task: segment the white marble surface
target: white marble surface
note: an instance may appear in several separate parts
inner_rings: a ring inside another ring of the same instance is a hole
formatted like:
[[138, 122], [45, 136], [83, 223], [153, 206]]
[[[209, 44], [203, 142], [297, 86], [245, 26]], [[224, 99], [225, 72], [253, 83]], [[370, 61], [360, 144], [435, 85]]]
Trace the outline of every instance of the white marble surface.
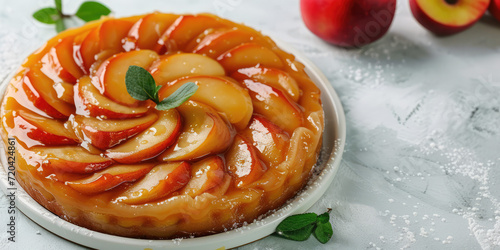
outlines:
[[[103, 0], [119, 17], [156, 10], [181, 13], [193, 12], [211, 12], [256, 28], [289, 43], [305, 53], [326, 75], [341, 97], [346, 112], [348, 129], [347, 144], [343, 162], [333, 185], [311, 211], [320, 212], [332, 207], [333, 239], [326, 245], [320, 244], [313, 238], [301, 243], [270, 237], [240, 248], [245, 250], [256, 249], [500, 249], [500, 181], [500, 105], [500, 25], [487, 16], [471, 29], [452, 37], [438, 38], [430, 34], [415, 21], [410, 12], [407, 0], [399, 1], [395, 19], [388, 34], [378, 42], [358, 50], [345, 50], [327, 45], [310, 33], [301, 22], [298, 1], [282, 0], [253, 1], [231, 0], [186, 1], [178, 0], [161, 1]], [[36, 23], [30, 17], [37, 8], [52, 4], [51, 0], [29, 1], [0, 0], [0, 79], [19, 66], [23, 58], [55, 34], [53, 28]], [[18, 218], [17, 243], [7, 244], [6, 226], [7, 220], [7, 200], [4, 194], [0, 195], [0, 249], [78, 249], [82, 248], [48, 232], [23, 216]], [[73, 12], [81, 1], [64, 1], [66, 11]]]

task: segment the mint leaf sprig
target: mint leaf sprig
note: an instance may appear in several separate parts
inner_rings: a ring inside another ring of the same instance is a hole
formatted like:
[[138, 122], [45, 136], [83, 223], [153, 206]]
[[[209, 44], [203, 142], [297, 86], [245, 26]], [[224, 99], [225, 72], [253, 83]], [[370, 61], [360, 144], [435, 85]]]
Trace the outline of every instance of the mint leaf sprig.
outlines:
[[157, 110], [166, 110], [178, 107], [179, 106], [186, 101], [197, 91], [198, 87], [194, 82], [189, 82], [184, 84], [168, 97], [160, 101], [158, 96], [158, 92], [162, 86], [161, 85], [157, 86], [153, 77], [148, 71], [141, 67], [132, 65], [127, 69], [125, 80], [127, 91], [133, 98], [142, 101], [151, 100], [157, 104], [156, 107]]
[[98, 2], [92, 1], [87, 1], [82, 3], [75, 14], [71, 15], [63, 14], [62, 9], [62, 0], [55, 0], [55, 7], [48, 7], [40, 9], [33, 14], [33, 18], [40, 22], [47, 24], [55, 24], [56, 30], [58, 33], [66, 29], [66, 26], [63, 19], [70, 18], [75, 16], [81, 19], [86, 22], [99, 19], [101, 16], [105, 16], [111, 13], [110, 9], [104, 5]]
[[323, 244], [327, 243], [331, 238], [333, 234], [333, 229], [331, 224], [329, 220], [329, 214], [331, 211], [330, 207], [328, 211], [320, 215], [313, 213], [308, 213], [293, 215], [288, 217], [279, 224], [276, 229], [274, 235], [287, 239], [298, 241], [306, 241], [312, 233], [317, 240]]

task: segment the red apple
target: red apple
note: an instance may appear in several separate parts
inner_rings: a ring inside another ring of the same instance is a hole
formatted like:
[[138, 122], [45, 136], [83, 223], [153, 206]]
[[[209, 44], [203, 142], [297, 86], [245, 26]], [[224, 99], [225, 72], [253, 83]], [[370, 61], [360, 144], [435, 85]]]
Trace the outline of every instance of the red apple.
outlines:
[[478, 21], [486, 11], [490, 3], [490, 0], [410, 0], [410, 6], [413, 14], [419, 23], [432, 32], [437, 35], [451, 35], [462, 31], [468, 28]]
[[80, 192], [86, 194], [93, 194], [103, 192], [111, 189], [123, 183], [128, 182], [134, 182], [141, 178], [149, 172], [154, 165], [150, 163], [145, 164], [137, 165], [116, 165], [95, 173], [91, 176], [77, 181], [66, 182], [67, 185]]
[[500, 0], [491, 0], [490, 6], [489, 7], [489, 11], [492, 15], [494, 17], [499, 21], [500, 21]]
[[374, 42], [383, 36], [388, 30], [392, 22], [395, 13], [396, 5], [396, 0], [300, 0], [300, 6], [303, 20], [308, 29], [323, 40], [335, 45], [345, 47], [359, 47]]

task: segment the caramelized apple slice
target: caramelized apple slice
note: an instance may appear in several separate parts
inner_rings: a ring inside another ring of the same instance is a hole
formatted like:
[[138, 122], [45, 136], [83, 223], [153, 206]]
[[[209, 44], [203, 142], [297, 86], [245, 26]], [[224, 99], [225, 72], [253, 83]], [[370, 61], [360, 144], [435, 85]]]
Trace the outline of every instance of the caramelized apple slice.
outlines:
[[218, 57], [217, 59], [228, 72], [233, 72], [239, 69], [244, 68], [256, 66], [258, 65], [266, 67], [275, 68], [281, 68], [283, 64], [280, 58], [270, 49], [261, 45], [253, 43], [246, 43], [238, 46], [226, 52]]
[[89, 74], [92, 65], [96, 60], [95, 55], [100, 52], [99, 33], [99, 26], [90, 31], [86, 36], [81, 43], [78, 50], [76, 50], [76, 56], [82, 62], [76, 62], [82, 65], [82, 67], [86, 74]]
[[68, 103], [74, 105], [74, 84], [72, 84], [65, 82], [57, 82], [59, 83], [55, 83], [53, 87], [55, 90], [58, 98], [63, 101]]
[[43, 65], [42, 70], [46, 75], [56, 75], [64, 81], [71, 83], [75, 83], [77, 79], [81, 77], [83, 73], [80, 68], [75, 61], [73, 53], [73, 43], [74, 37], [66, 37], [61, 40], [52, 48], [49, 51], [41, 60]]
[[223, 180], [224, 176], [224, 163], [222, 159], [218, 156], [213, 156], [198, 162], [194, 163], [191, 167], [191, 179], [183, 189], [178, 192], [181, 194], [186, 194], [194, 198], [195, 197], [221, 184]]
[[226, 154], [226, 165], [230, 175], [234, 178], [235, 183], [238, 188], [243, 188], [259, 179], [263, 175], [268, 168], [260, 161], [254, 148], [250, 142], [246, 140], [240, 135], [236, 135], [232, 145]]
[[175, 161], [196, 159], [209, 154], [213, 154], [223, 152], [230, 145], [232, 137], [232, 129], [228, 125], [218, 114], [215, 110], [203, 104], [192, 101], [188, 101], [177, 108], [184, 119], [184, 125], [180, 135], [174, 145], [166, 150], [159, 158], [165, 161]]
[[62, 147], [32, 147], [37, 156], [41, 158], [42, 163], [55, 170], [65, 172], [82, 174], [94, 172], [105, 168], [113, 164], [112, 160], [99, 155], [91, 154], [89, 152], [78, 146], [66, 146]]
[[105, 21], [100, 25], [99, 30], [99, 44], [100, 50], [111, 50], [116, 52], [123, 51], [122, 45], [122, 41], [128, 34], [130, 30], [134, 23], [130, 21], [126, 20], [116, 19], [110, 19]]
[[160, 37], [166, 30], [178, 17], [178, 15], [161, 13], [152, 13], [145, 16], [134, 24], [128, 34], [127, 43], [132, 43], [127, 45], [126, 51], [138, 49], [154, 49]]
[[211, 76], [224, 76], [225, 74], [224, 68], [216, 61], [208, 57], [196, 54], [184, 53], [182, 54], [177, 54], [163, 58], [159, 61], [153, 64], [151, 68], [151, 72], [157, 85], [163, 85], [178, 78], [186, 76], [204, 75]]
[[105, 150], [119, 144], [141, 132], [152, 125], [158, 118], [157, 114], [152, 113], [140, 118], [121, 120], [102, 120], [90, 117], [82, 117], [76, 118], [77, 122], [81, 124], [80, 128], [92, 145], [100, 149]]
[[160, 89], [159, 94], [160, 100], [167, 97], [187, 82], [193, 82], [198, 85], [199, 89], [195, 93], [190, 99], [194, 101], [201, 102], [207, 104], [220, 112], [223, 112], [227, 116], [229, 121], [235, 125], [236, 127], [241, 129], [245, 127], [250, 119], [253, 111], [252, 101], [247, 90], [241, 87], [237, 84], [222, 77], [200, 76], [181, 78], [170, 85], [172, 86], [165, 86]]
[[231, 30], [226, 30], [215, 32], [204, 37], [193, 50], [193, 52], [199, 54], [203, 54], [207, 56], [212, 58], [216, 58], [225, 52], [241, 44], [246, 43], [252, 42], [260, 44], [262, 39], [260, 37], [248, 32], [238, 29], [229, 29]]
[[19, 115], [14, 117], [15, 133], [16, 137], [21, 137], [23, 142], [29, 147], [36, 145], [58, 146], [61, 145], [72, 145], [76, 144], [77, 138], [67, 130], [63, 122], [40, 116], [32, 112], [23, 110], [17, 110]]
[[300, 95], [300, 91], [297, 82], [287, 73], [281, 70], [273, 68], [259, 67], [253, 67], [249, 68], [244, 68], [237, 71], [233, 73], [231, 77], [239, 81], [246, 79], [251, 79], [255, 81], [260, 82], [283, 91], [288, 94], [291, 99], [296, 102], [299, 100]]
[[117, 199], [127, 204], [142, 204], [163, 198], [186, 185], [190, 179], [190, 165], [186, 162], [176, 162], [174, 163], [168, 163], [155, 166], [143, 179], [136, 183], [125, 192], [124, 192], [122, 197]]
[[298, 127], [302, 126], [303, 122], [303, 119], [301, 107], [291, 100], [279, 90], [267, 85], [247, 79], [242, 82], [248, 89], [254, 105], [254, 111], [265, 116], [272, 122], [290, 134]]
[[32, 102], [34, 106], [44, 112], [48, 115], [54, 118], [59, 119], [64, 119], [68, 117], [75, 111], [74, 107], [66, 102], [63, 101], [58, 98], [58, 94], [54, 88], [54, 83], [51, 79], [41, 72], [39, 68], [35, 67], [31, 67], [31, 68], [26, 74], [23, 80], [23, 89], [28, 99]]
[[214, 18], [210, 16], [204, 15], [185, 15], [179, 17], [165, 32], [158, 41], [158, 44], [156, 48], [156, 51], [161, 54], [165, 53], [167, 51], [183, 50], [184, 46], [191, 40], [208, 28], [215, 28], [223, 25]]
[[67, 185], [80, 192], [86, 194], [94, 194], [104, 192], [114, 188], [125, 182], [134, 182], [138, 180], [147, 174], [152, 168], [153, 164], [147, 163], [149, 164], [131, 165], [116, 165], [95, 173], [91, 176], [87, 178], [75, 181], [66, 182]]
[[149, 109], [144, 105], [137, 107], [132, 107], [124, 106], [115, 102], [100, 94], [91, 82], [90, 77], [81, 77], [75, 87], [75, 96], [76, 114], [80, 115], [112, 119], [116, 119], [133, 118], [143, 116]]
[[276, 165], [284, 161], [288, 148], [290, 139], [287, 133], [277, 126], [262, 116], [258, 115], [254, 115], [249, 125], [245, 130], [241, 131], [241, 134], [250, 140], [257, 150], [260, 159], [264, 160], [267, 164]]
[[107, 150], [105, 154], [116, 161], [122, 163], [134, 163], [150, 159], [157, 156], [173, 143], [179, 132], [181, 127], [181, 120], [179, 114], [175, 109], [170, 109], [172, 110], [160, 111], [158, 120], [147, 129], [124, 143]]
[[96, 73], [96, 77], [93, 81], [94, 85], [100, 92], [100, 93], [105, 95], [114, 101], [123, 104], [132, 106], [137, 105], [139, 101], [133, 98], [127, 91], [125, 83], [125, 77], [129, 66], [134, 65], [147, 69], [153, 62], [159, 58], [155, 52], [150, 50], [141, 50], [135, 51], [126, 52], [115, 55], [103, 62]]

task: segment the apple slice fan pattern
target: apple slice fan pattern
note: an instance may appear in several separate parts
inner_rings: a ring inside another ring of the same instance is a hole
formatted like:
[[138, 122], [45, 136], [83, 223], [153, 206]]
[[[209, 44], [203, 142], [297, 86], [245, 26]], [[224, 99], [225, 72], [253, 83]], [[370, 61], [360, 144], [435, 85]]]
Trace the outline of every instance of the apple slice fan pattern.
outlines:
[[[296, 61], [294, 56], [281, 50], [272, 40], [251, 28], [211, 15], [182, 15], [154, 13], [147, 15], [116, 19], [106, 18], [60, 33], [27, 58], [10, 83], [1, 104], [1, 134], [5, 143], [11, 138], [17, 138], [17, 180], [30, 196], [46, 208], [69, 222], [97, 231], [121, 236], [160, 239], [211, 234], [235, 228], [281, 206], [305, 185], [317, 160], [324, 126], [320, 92], [305, 72], [302, 64]], [[126, 71], [133, 64], [149, 71], [157, 84], [160, 101], [189, 81], [199, 86], [197, 92], [176, 109], [156, 110], [153, 101], [140, 101], [131, 97], [125, 86]]]

